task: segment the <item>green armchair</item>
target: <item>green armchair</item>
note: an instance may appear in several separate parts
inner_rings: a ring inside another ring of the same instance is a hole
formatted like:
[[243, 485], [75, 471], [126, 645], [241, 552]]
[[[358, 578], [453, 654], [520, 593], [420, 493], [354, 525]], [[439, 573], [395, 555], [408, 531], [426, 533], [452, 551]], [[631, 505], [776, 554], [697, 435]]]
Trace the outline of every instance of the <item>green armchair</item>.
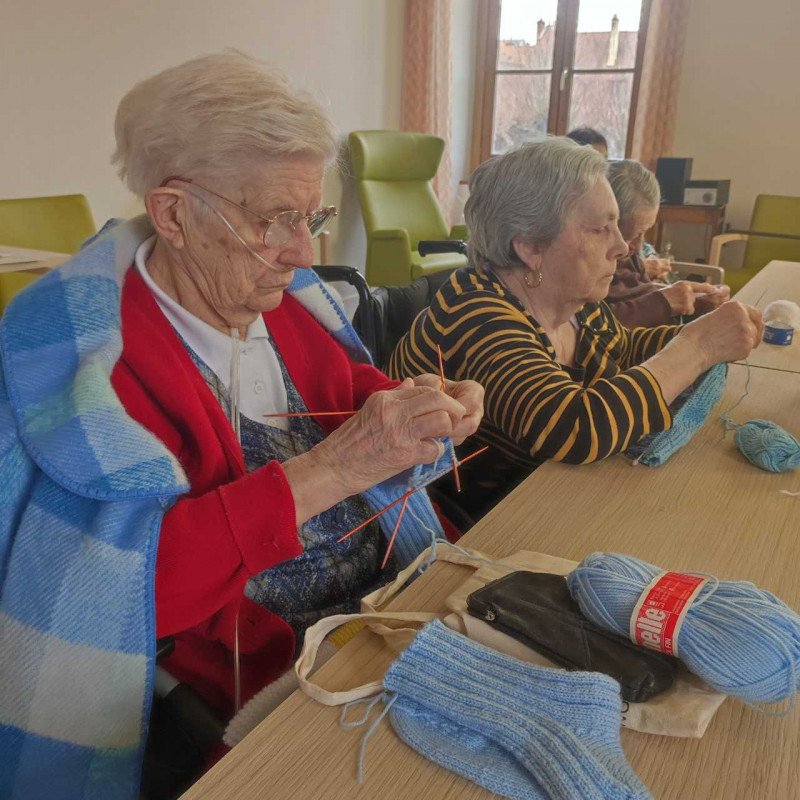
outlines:
[[[96, 232], [94, 221], [86, 197], [82, 195], [66, 195], [28, 198], [0, 199], [0, 252], [3, 245], [72, 254], [76, 253], [84, 240]], [[36, 273], [21, 271], [0, 274], [0, 315], [14, 295], [38, 277]]]
[[769, 195], [757, 195], [750, 225], [750, 233], [725, 233], [713, 237], [710, 250], [709, 263], [713, 265], [719, 265], [722, 247], [732, 241], [746, 241], [742, 269], [726, 269], [726, 282], [730, 285], [732, 293], [737, 292], [766, 265], [773, 260], [800, 262], [800, 239], [782, 238], [774, 238], [764, 234], [774, 233], [800, 236], [800, 197]]
[[354, 176], [358, 182], [361, 206], [367, 235], [366, 279], [370, 285], [403, 285], [429, 273], [466, 266], [466, 256], [451, 253], [420, 256], [417, 249], [419, 240], [466, 239], [467, 234], [465, 225], [457, 225], [449, 230], [431, 184], [439, 165], [445, 144], [441, 138], [424, 134], [387, 131], [363, 131], [350, 133], [349, 142]]
[[82, 195], [64, 195], [11, 199], [0, 199], [0, 246], [4, 245], [73, 254], [78, 251], [82, 242], [97, 231], [86, 197]]

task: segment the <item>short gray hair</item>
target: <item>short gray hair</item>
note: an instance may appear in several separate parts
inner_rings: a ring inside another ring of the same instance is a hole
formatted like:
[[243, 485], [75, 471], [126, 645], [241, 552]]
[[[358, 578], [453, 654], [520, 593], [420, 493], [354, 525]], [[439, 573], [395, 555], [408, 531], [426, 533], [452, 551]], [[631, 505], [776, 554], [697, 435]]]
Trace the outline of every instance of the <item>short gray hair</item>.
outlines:
[[469, 231], [468, 254], [471, 265], [478, 266], [513, 267], [521, 264], [513, 246], [514, 238], [521, 236], [546, 246], [555, 239], [562, 230], [568, 214], [582, 196], [603, 179], [606, 163], [602, 155], [590, 147], [583, 147], [564, 137], [554, 137], [524, 145], [517, 149], [484, 162], [473, 173], [470, 180], [470, 195], [465, 208], [465, 219]]
[[658, 208], [661, 200], [661, 190], [655, 175], [638, 161], [632, 160], [621, 160], [608, 163], [607, 177], [615, 195], [619, 209], [620, 219], [628, 218], [636, 209], [643, 207], [650, 209]]
[[142, 197], [171, 175], [228, 181], [242, 176], [254, 159], [275, 160], [298, 154], [320, 155], [328, 165], [335, 159], [338, 147], [336, 132], [327, 114], [311, 96], [292, 88], [285, 77], [269, 65], [238, 52], [229, 52], [197, 58], [163, 71], [135, 85], [121, 101], [115, 119], [116, 150], [112, 158], [120, 176], [132, 192]]

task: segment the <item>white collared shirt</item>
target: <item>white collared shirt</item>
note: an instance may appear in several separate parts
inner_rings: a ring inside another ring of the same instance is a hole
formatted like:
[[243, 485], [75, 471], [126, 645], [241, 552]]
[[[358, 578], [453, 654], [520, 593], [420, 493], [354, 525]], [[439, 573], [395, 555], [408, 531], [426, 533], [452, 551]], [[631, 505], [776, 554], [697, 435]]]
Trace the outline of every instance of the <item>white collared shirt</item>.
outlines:
[[[288, 412], [288, 399], [279, 362], [267, 332], [263, 317], [260, 313], [247, 329], [246, 336], [240, 346], [240, 413], [254, 421], [270, 423], [285, 430], [289, 427], [287, 419], [265, 420], [264, 414]], [[230, 377], [233, 348], [233, 339], [190, 313], [165, 293], [147, 273], [146, 261], [155, 246], [156, 235], [138, 246], [135, 256], [135, 265], [162, 311], [172, 326], [222, 382], [226, 390], [230, 392]]]

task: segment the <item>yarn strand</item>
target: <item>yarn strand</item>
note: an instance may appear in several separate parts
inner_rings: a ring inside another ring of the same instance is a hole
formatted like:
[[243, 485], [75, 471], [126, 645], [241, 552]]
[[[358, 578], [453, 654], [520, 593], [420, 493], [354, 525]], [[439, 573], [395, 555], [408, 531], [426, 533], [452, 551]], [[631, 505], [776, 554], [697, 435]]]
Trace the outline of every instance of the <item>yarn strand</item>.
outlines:
[[733, 422], [731, 414], [744, 400], [748, 396], [751, 377], [751, 368], [749, 361], [745, 361], [747, 375], [744, 392], [740, 398], [731, 406], [725, 414], [719, 416], [725, 427], [723, 437], [730, 431], [734, 431], [734, 443], [743, 455], [754, 465], [764, 470], [776, 473], [789, 471], [800, 466], [800, 441], [776, 423], [766, 420], [756, 419], [740, 424]]

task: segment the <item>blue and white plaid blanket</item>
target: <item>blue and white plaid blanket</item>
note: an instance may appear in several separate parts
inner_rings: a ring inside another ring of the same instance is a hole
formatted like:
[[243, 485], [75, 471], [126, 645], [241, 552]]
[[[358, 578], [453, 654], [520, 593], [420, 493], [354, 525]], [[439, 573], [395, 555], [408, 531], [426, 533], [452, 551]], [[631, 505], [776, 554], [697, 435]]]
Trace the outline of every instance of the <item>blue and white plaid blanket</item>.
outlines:
[[[121, 353], [120, 300], [122, 283], [139, 244], [152, 234], [146, 216], [107, 227], [67, 264], [40, 279], [13, 300], [0, 321], [0, 797], [10, 800], [136, 798], [151, 703], [155, 647], [154, 566], [163, 513], [189, 488], [181, 466], [163, 444], [126, 414], [112, 387], [109, 376]], [[369, 359], [345, 316], [312, 270], [298, 270], [290, 291], [357, 360]], [[394, 551], [403, 566], [430, 543], [430, 533], [407, 514]], [[365, 496], [378, 508], [397, 498], [408, 483], [427, 483], [432, 471], [417, 471], [371, 490]], [[412, 496], [411, 507], [417, 518], [439, 535], [442, 530], [423, 491]], [[390, 534], [399, 507], [382, 517], [383, 528]], [[437, 475], [449, 469], [449, 458], [439, 462]]]

